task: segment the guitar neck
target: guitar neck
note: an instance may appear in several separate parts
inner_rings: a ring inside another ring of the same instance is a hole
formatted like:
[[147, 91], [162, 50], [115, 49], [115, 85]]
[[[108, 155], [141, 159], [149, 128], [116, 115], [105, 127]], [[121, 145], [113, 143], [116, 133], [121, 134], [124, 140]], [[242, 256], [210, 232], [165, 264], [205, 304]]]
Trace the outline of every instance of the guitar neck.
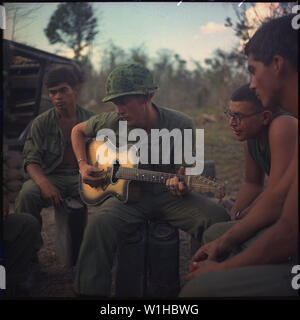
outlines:
[[186, 183], [186, 185], [194, 190], [194, 191], [202, 193], [210, 192], [214, 193], [216, 197], [221, 198], [225, 196], [225, 190], [224, 186], [220, 185], [214, 181], [210, 179], [200, 175], [192, 176], [180, 175], [169, 173], [145, 170], [136, 168], [132, 168], [120, 167], [116, 174], [116, 178], [128, 180], [134, 180], [154, 183], [165, 184], [167, 180], [174, 177], [178, 177], [179, 180]]
[[117, 173], [116, 172], [116, 177], [120, 179], [131, 180], [141, 181], [146, 182], [150, 182], [154, 183], [165, 184], [167, 180], [176, 176], [178, 177], [180, 181], [188, 182], [186, 181], [187, 177], [183, 175], [178, 175], [170, 173], [168, 173], [153, 171], [145, 170], [136, 168], [132, 168], [120, 167]]

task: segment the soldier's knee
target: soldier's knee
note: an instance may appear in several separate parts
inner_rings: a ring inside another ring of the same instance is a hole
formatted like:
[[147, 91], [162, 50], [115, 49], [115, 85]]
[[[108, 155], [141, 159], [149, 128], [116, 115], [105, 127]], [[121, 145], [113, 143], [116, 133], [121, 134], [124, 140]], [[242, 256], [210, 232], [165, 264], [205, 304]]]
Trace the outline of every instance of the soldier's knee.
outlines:
[[101, 213], [101, 214], [96, 213], [89, 216], [85, 231], [87, 233], [92, 233], [97, 232], [100, 230], [108, 228], [109, 226], [112, 222], [112, 220], [109, 214], [110, 213], [102, 212]]
[[26, 213], [16, 213], [18, 214], [15, 214], [20, 216], [20, 220], [22, 220], [23, 226], [23, 235], [32, 245], [33, 250], [37, 250], [41, 248], [43, 241], [41, 235], [41, 227], [40, 223], [37, 218], [30, 214]]
[[27, 180], [23, 185], [19, 193], [17, 198], [20, 199], [28, 199], [33, 198], [40, 197], [41, 193], [40, 188], [31, 180]]
[[33, 235], [37, 233], [40, 233], [40, 226], [39, 222], [36, 217], [28, 213], [15, 213], [14, 216], [15, 220], [18, 221], [17, 223], [22, 226], [23, 233], [25, 233], [29, 235]]
[[215, 240], [221, 236], [231, 228], [233, 224], [231, 221], [225, 221], [227, 222], [222, 222], [216, 223], [211, 226], [204, 232], [202, 237], [202, 241], [204, 244]]
[[31, 232], [40, 232], [40, 225], [38, 220], [33, 215], [29, 214], [25, 214], [26, 216], [26, 220], [28, 228]]
[[222, 206], [218, 205], [216, 211], [215, 210], [216, 215], [215, 220], [216, 218], [216, 222], [229, 221], [230, 219], [230, 215], [228, 213]]
[[205, 205], [208, 209], [210, 218], [212, 222], [212, 223], [216, 223], [230, 220], [230, 216], [224, 207], [223, 207], [215, 201], [211, 199], [207, 198], [205, 198]]

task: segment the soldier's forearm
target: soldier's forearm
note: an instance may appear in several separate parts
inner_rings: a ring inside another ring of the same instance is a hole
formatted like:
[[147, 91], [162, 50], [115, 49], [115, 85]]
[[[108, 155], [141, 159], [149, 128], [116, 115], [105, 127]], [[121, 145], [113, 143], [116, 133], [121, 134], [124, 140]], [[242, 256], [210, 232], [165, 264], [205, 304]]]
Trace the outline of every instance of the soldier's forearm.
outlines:
[[26, 167], [26, 169], [31, 179], [41, 188], [45, 183], [49, 183], [49, 181], [43, 171], [40, 165], [33, 163], [29, 163]]
[[259, 231], [264, 228], [269, 226], [275, 222], [279, 218], [282, 207], [282, 204], [278, 204], [271, 207], [270, 204], [274, 198], [270, 192], [261, 197], [250, 210], [248, 214], [240, 220], [227, 232], [222, 236], [223, 240], [228, 242], [234, 246], [242, 243], [255, 235]]
[[256, 200], [258, 195], [262, 192], [263, 187], [259, 185], [247, 183], [245, 182], [241, 187], [236, 200], [231, 210], [231, 215], [234, 215], [237, 211], [241, 211], [245, 209], [252, 203]]
[[286, 261], [291, 257], [296, 257], [298, 250], [297, 246], [298, 234], [298, 181], [295, 181], [288, 192], [281, 215], [277, 222], [268, 229], [245, 250], [231, 258], [223, 262], [224, 269], [230, 269], [250, 265], [278, 263]]
[[297, 177], [297, 158], [294, 157], [286, 172], [277, 185], [271, 188], [270, 187], [265, 190], [263, 196], [258, 199], [247, 215], [236, 224], [224, 235], [224, 239], [230, 243], [237, 244], [237, 245], [247, 240], [251, 237], [258, 231], [265, 227], [269, 226], [275, 222], [279, 217], [284, 204], [286, 200], [287, 193], [291, 186], [295, 176]]
[[71, 135], [71, 138], [73, 150], [77, 160], [84, 159], [88, 158], [87, 157], [86, 150], [86, 144], [85, 146], [86, 141], [86, 137], [82, 130], [81, 123], [73, 128]]

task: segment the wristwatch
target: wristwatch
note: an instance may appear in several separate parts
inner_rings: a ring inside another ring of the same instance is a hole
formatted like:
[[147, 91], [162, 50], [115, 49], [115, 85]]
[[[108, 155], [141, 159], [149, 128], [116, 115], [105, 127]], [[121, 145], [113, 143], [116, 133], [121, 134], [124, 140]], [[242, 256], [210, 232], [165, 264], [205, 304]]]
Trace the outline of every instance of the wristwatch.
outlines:
[[87, 159], [83, 158], [79, 158], [81, 159], [77, 160], [78, 162], [78, 166], [81, 161], [86, 161], [87, 163]]
[[235, 215], [235, 219], [237, 219], [240, 215], [241, 211], [239, 211], [241, 210], [237, 211]]

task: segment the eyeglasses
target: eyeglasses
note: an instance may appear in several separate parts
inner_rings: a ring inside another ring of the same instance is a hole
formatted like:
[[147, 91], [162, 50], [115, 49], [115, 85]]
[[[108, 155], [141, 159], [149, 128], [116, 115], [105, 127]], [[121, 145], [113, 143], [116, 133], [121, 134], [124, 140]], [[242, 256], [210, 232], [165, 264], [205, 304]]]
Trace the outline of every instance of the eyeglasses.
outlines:
[[262, 112], [263, 111], [259, 111], [251, 114], [246, 115], [241, 113], [232, 113], [228, 110], [227, 109], [224, 113], [228, 121], [229, 120], [231, 119], [229, 118], [233, 118], [233, 119], [236, 123], [240, 123], [242, 119], [253, 116]]

